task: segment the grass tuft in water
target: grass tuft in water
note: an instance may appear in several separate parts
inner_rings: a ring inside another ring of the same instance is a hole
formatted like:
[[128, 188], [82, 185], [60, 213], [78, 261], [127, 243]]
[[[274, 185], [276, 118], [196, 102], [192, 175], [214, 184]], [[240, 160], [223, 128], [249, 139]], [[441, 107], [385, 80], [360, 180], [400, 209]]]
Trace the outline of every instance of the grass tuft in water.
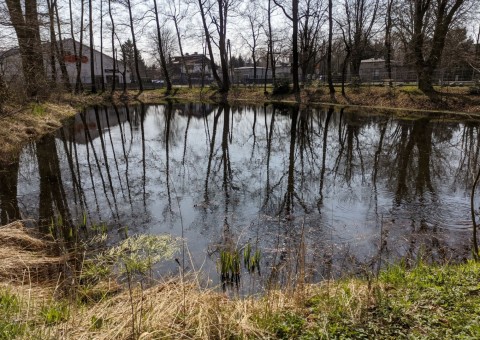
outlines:
[[256, 269], [260, 272], [260, 265], [261, 253], [259, 249], [256, 249], [252, 254], [252, 248], [250, 243], [247, 243], [247, 244], [244, 249], [243, 254], [244, 266], [246, 270], [250, 273], [254, 273]]
[[238, 250], [235, 249], [231, 250], [220, 250], [220, 262], [219, 264], [221, 277], [222, 282], [234, 282], [238, 283], [240, 276], [240, 255]]

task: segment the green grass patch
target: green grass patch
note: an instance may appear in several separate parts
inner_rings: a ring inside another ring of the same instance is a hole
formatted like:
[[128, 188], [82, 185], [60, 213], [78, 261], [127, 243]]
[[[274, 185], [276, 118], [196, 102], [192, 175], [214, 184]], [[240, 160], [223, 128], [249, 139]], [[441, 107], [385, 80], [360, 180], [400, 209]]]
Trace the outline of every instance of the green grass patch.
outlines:
[[42, 117], [46, 114], [46, 110], [44, 106], [42, 104], [34, 103], [36, 104], [32, 104], [32, 114], [35, 116]]
[[20, 323], [16, 320], [18, 315], [20, 311], [20, 303], [19, 298], [8, 290], [0, 290], [0, 339], [15, 339], [21, 337], [24, 333], [25, 329], [25, 325]]
[[379, 278], [370, 282], [350, 280], [334, 283], [328, 289], [324, 286], [296, 309], [287, 313], [282, 312], [267, 316], [260, 322], [280, 338], [315, 339], [337, 338], [370, 339], [416, 338], [425, 339], [480, 339], [480, 264], [473, 262], [459, 265], [433, 266], [421, 264], [409, 271], [402, 265], [393, 266], [382, 272]]
[[403, 86], [400, 91], [407, 94], [411, 95], [420, 96], [425, 94], [416, 86]]
[[69, 310], [68, 306], [66, 302], [54, 302], [50, 304], [43, 306], [40, 312], [43, 320], [47, 325], [57, 324], [68, 320], [69, 316]]

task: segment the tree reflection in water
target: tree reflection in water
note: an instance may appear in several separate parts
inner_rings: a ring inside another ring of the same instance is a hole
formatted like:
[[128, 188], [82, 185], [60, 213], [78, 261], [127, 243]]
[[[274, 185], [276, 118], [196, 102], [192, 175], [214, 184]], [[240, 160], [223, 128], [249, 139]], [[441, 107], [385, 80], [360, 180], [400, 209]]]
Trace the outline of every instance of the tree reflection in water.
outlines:
[[385, 263], [403, 258], [412, 260], [420, 256], [433, 260], [460, 258], [469, 254], [469, 192], [478, 163], [480, 133], [477, 123], [445, 122], [429, 118], [399, 119], [380, 114], [370, 114], [344, 109], [279, 106], [245, 107], [170, 102], [162, 106], [135, 105], [94, 108], [78, 115], [71, 126], [63, 128], [54, 136], [47, 136], [25, 150], [10, 164], [0, 165], [0, 213], [2, 224], [21, 216], [37, 218], [43, 227], [60, 216], [65, 226], [76, 226], [85, 214], [90, 222], [107, 222], [113, 242], [124, 234], [114, 232], [128, 225], [129, 233], [145, 232], [181, 234], [183, 224], [187, 243], [193, 255], [193, 265], [203, 264], [206, 272], [215, 273], [218, 251], [225, 249], [241, 250], [247, 244], [258, 245], [262, 250], [263, 277], [254, 278], [261, 284], [288, 282], [295, 278], [306, 277], [316, 280], [350, 271], [378, 270]]

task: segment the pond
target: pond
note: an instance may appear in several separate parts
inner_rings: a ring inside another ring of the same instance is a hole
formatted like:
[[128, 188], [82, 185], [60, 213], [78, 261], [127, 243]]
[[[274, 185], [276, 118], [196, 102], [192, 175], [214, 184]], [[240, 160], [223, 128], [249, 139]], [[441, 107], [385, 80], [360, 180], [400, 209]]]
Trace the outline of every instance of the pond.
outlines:
[[[478, 123], [453, 121], [441, 116], [402, 119], [390, 114], [372, 113], [357, 110], [322, 107], [300, 109], [287, 106], [218, 106], [195, 103], [148, 105], [95, 107], [78, 114], [72, 123], [24, 148], [16, 162], [0, 168], [0, 211], [2, 224], [17, 218], [35, 218], [45, 233], [81, 225], [85, 219], [89, 224], [105, 224], [112, 244], [129, 235], [144, 233], [169, 234], [184, 238], [187, 251], [165, 265], [164, 271], [176, 272], [181, 261], [188, 269], [201, 270], [214, 284], [238, 282], [239, 276], [219, 273], [219, 260], [226, 254], [237, 255], [242, 281], [254, 282], [261, 287], [272, 282], [285, 284], [299, 278], [312, 281], [354, 273], [359, 274], [374, 273], [389, 263], [403, 260], [408, 264], [421, 258], [426, 261], [457, 261], [471, 256], [470, 191], [478, 165], [480, 132]], [[246, 255], [256, 268], [243, 263]]]

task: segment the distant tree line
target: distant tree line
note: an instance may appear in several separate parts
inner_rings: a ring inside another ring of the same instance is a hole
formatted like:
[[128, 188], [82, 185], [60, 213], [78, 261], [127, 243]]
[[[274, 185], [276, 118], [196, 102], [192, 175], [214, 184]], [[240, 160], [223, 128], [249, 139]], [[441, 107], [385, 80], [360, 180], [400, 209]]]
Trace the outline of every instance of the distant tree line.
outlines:
[[[201, 49], [210, 61], [213, 79], [221, 93], [227, 94], [232, 84], [232, 68], [247, 65], [252, 65], [255, 79], [259, 65], [265, 67], [275, 82], [277, 65], [281, 61], [290, 63], [293, 92], [299, 95], [300, 83], [306, 81], [308, 75], [326, 75], [331, 95], [334, 96], [333, 74], [341, 74], [343, 84], [348, 71], [353, 79], [360, 77], [360, 61], [373, 57], [384, 58], [388, 78], [392, 79], [392, 65], [394, 61], [409, 65], [416, 73], [419, 89], [428, 94], [434, 92], [434, 73], [438, 68], [466, 65], [477, 72], [480, 67], [480, 29], [479, 18], [480, 0], [262, 0], [256, 1], [240, 0], [6, 0], [0, 7], [0, 26], [15, 33], [15, 42], [10, 41], [7, 34], [0, 34], [0, 46], [17, 46], [21, 60], [25, 93], [29, 97], [46, 96], [51, 83], [68, 91], [84, 91], [80, 75], [81, 67], [82, 44], [91, 47], [89, 60], [92, 79], [96, 79], [93, 54], [93, 48], [122, 61], [131, 71], [132, 79], [143, 90], [141, 73], [146, 67], [142, 54], [151, 56], [162, 73], [168, 90], [172, 88], [170, 60], [174, 54], [179, 54], [185, 65], [185, 47]], [[70, 84], [64, 59], [66, 53], [63, 42], [68, 37], [80, 42], [79, 49], [75, 48], [77, 75], [75, 85]], [[91, 92], [106, 91], [102, 66], [100, 90], [92, 80]], [[8, 84], [0, 71], [0, 94], [8, 93]], [[51, 80], [46, 70], [46, 63], [51, 64]], [[188, 85], [192, 85], [187, 66], [183, 68], [187, 71]]]

